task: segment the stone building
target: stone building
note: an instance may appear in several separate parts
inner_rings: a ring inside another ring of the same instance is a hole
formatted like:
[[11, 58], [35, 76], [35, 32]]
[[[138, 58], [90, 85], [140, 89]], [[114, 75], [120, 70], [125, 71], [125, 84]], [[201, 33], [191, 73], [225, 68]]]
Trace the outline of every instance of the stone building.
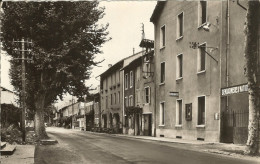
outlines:
[[[247, 135], [248, 115], [248, 97], [246, 79], [244, 75], [244, 36], [243, 29], [246, 12], [241, 6], [246, 6], [245, 2], [238, 3], [235, 1], [166, 1], [158, 2], [150, 19], [154, 23], [155, 33], [155, 84], [156, 100], [155, 104], [156, 116], [156, 136], [161, 137], [180, 138], [192, 140], [200, 140], [222, 142], [245, 143]], [[229, 92], [229, 90], [234, 90], [234, 86], [241, 88], [241, 92]]]
[[112, 66], [112, 65], [104, 72], [100, 75], [100, 95], [101, 117], [101, 126], [104, 131], [105, 131], [109, 130], [110, 132], [117, 133], [122, 133], [123, 129], [123, 123], [122, 125], [124, 113], [122, 112], [124, 111], [123, 106], [123, 93], [122, 95], [123, 89], [123, 73], [124, 72], [120, 71], [122, 67], [136, 58], [141, 55], [141, 53], [137, 53], [137, 54], [132, 55], [121, 60]]
[[153, 132], [155, 119], [154, 110], [154, 101], [152, 100], [154, 93], [154, 54], [152, 50], [154, 43], [153, 41], [147, 39], [143, 39], [140, 44], [141, 48], [142, 47], [146, 49], [142, 52], [142, 56], [134, 60], [123, 68], [124, 76], [124, 109], [125, 116], [124, 127], [124, 133], [131, 135], [141, 135], [152, 136]]

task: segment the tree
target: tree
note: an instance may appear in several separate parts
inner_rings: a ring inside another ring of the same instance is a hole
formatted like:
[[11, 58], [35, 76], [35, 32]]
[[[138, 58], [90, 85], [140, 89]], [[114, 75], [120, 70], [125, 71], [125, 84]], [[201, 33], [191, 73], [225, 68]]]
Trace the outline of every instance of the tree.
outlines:
[[31, 58], [33, 62], [27, 62], [26, 67], [26, 106], [35, 112], [35, 131], [39, 139], [47, 137], [44, 124], [44, 109], [56, 100], [58, 95], [61, 99], [63, 94], [67, 92], [80, 98], [88, 93], [88, 87], [85, 86], [85, 80], [88, 79], [91, 73], [91, 69], [99, 63], [95, 61], [95, 55], [101, 53], [100, 47], [109, 39], [107, 30], [108, 24], [104, 26], [98, 25], [98, 20], [104, 16], [104, 8], [98, 8], [98, 2], [94, 1], [92, 2], [6, 2], [3, 8], [4, 12], [2, 20], [3, 25], [2, 29], [4, 42], [3, 46], [9, 55], [13, 57], [11, 61], [11, 69], [10, 73], [11, 81], [17, 91], [21, 91], [21, 61], [14, 58], [22, 58], [17, 52], [13, 51], [16, 45], [11, 41], [14, 39], [29, 38], [33, 40], [32, 53], [25, 56]]
[[258, 120], [259, 104], [259, 100], [260, 98], [258, 85], [259, 83], [257, 77], [257, 67], [258, 67], [257, 63], [258, 47], [257, 42], [258, 44], [258, 33], [259, 27], [258, 23], [259, 15], [259, 1], [248, 1], [248, 6], [246, 18], [245, 29], [244, 31], [245, 33], [245, 74], [247, 78], [248, 83], [249, 101], [249, 118], [248, 133], [247, 148], [245, 152], [247, 154], [254, 155], [258, 153], [259, 146], [258, 143]]

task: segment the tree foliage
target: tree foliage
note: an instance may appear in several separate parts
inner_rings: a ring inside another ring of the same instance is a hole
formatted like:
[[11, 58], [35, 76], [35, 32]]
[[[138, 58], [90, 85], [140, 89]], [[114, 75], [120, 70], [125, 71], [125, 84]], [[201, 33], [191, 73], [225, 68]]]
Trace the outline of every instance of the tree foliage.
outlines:
[[[3, 23], [2, 32], [3, 30], [4, 48], [8, 54], [15, 58], [21, 58], [20, 54], [13, 50], [21, 45], [13, 44], [13, 40], [17, 40], [23, 37], [32, 39], [33, 43], [31, 54], [26, 55], [34, 61], [31, 63], [27, 62], [26, 68], [27, 84], [27, 95], [31, 101], [37, 98], [39, 94], [46, 93], [45, 104], [48, 105], [55, 100], [58, 94], [61, 98], [63, 93], [68, 92], [79, 97], [87, 94], [87, 89], [84, 84], [85, 80], [89, 78], [91, 72], [91, 68], [97, 64], [94, 60], [96, 54], [101, 53], [100, 46], [107, 41], [107, 25], [99, 27], [97, 21], [102, 18], [104, 14], [104, 8], [98, 8], [98, 2], [43, 2], [39, 3], [35, 2], [9, 2], [4, 5], [4, 14], [2, 19]], [[12, 80], [12, 83], [18, 91], [21, 89], [21, 68], [19, 60], [11, 60], [12, 67], [10, 75]]]
[[[109, 40], [107, 30], [108, 24], [104, 25], [99, 25], [97, 21], [104, 16], [104, 8], [98, 7], [98, 2], [94, 1], [86, 2], [6, 2], [3, 6], [4, 13], [2, 17], [3, 47], [12, 58], [10, 75], [12, 84], [19, 93], [22, 87], [21, 76], [21, 60], [16, 60], [21, 57], [21, 53], [13, 50], [16, 48], [21, 49], [21, 44], [12, 42], [15, 40], [20, 40], [23, 38], [32, 40], [31, 53], [26, 53], [25, 57], [32, 60], [26, 61], [26, 103], [28, 108], [35, 111], [36, 134], [45, 131], [43, 122], [44, 118], [43, 110], [55, 101], [58, 95], [62, 100], [62, 95], [67, 92], [80, 98], [88, 94], [88, 88], [85, 84], [85, 80], [90, 77], [92, 67], [98, 64], [95, 60], [95, 55], [101, 53], [101, 48], [104, 43]], [[30, 48], [26, 43], [25, 48]]]

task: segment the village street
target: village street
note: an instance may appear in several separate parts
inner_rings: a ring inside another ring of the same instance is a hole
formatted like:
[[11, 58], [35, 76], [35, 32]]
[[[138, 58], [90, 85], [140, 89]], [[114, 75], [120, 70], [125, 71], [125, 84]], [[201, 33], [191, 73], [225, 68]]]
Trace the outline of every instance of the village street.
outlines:
[[47, 164], [70, 163], [141, 163], [161, 163], [182, 164], [186, 164], [190, 163], [195, 164], [206, 164], [210, 163], [223, 164], [245, 164], [254, 163], [253, 161], [221, 155], [204, 152], [203, 150], [199, 150], [201, 146], [197, 146], [186, 144], [170, 143], [142, 140], [119, 136], [114, 135], [93, 133], [60, 128], [49, 127], [47, 130], [48, 134], [52, 139], [56, 139], [59, 143], [55, 145], [37, 145], [35, 153], [35, 164], [42, 164], [49, 163]]

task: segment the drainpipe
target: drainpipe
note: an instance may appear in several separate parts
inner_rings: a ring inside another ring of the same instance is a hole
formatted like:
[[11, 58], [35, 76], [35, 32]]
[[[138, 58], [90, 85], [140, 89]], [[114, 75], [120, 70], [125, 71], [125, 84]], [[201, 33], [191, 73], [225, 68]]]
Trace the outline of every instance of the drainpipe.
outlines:
[[[154, 86], [154, 111], [153, 115], [154, 113], [154, 118], [153, 123], [154, 121], [154, 137], [156, 137], [157, 119], [157, 115], [156, 111], [157, 113], [156, 107], [157, 109], [157, 103], [156, 98], [157, 96], [156, 92], [156, 88], [157, 84], [156, 83], [157, 81], [156, 76], [157, 78], [156, 74], [155, 70], [156, 72], [156, 57], [155, 52], [156, 54], [156, 47], [155, 49], [156, 45], [155, 46], [156, 42], [154, 40], [154, 55], [153, 60], [154, 66], [153, 64], [154, 68], [153, 67], [154, 71], [153, 76]], [[157, 38], [155, 37], [156, 33], [156, 29], [154, 25], [154, 38]]]
[[[221, 22], [221, 26], [222, 28], [220, 28], [221, 32], [220, 30], [220, 43], [219, 54], [220, 58], [219, 61], [220, 65], [219, 63], [220, 69], [219, 67], [220, 72], [220, 76], [219, 81], [220, 81], [219, 86], [221, 87], [219, 87], [221, 90], [222, 86], [222, 48], [223, 44], [222, 46], [223, 36], [223, 21], [222, 22], [223, 18], [223, 2], [221, 2], [221, 16], [220, 18]], [[222, 142], [222, 137], [221, 139], [222, 131], [222, 121], [221, 117], [222, 113], [222, 98], [223, 97], [219, 96], [219, 117], [220, 115], [219, 124], [218, 122], [219, 127], [218, 129], [219, 133], [218, 138], [219, 142]]]
[[122, 98], [123, 96], [122, 103], [122, 129], [124, 134], [124, 131], [125, 127], [124, 129], [125, 123], [125, 115], [124, 117], [125, 113], [124, 110], [125, 112], [125, 105], [123, 104], [125, 104], [124, 100], [125, 102], [124, 95], [124, 70], [122, 70], [122, 77], [121, 75], [122, 79]]
[[[226, 87], [230, 86], [229, 85], [229, 68], [228, 64], [230, 51], [230, 7], [229, 0], [227, 2], [227, 36], [226, 51]], [[227, 95], [226, 109], [228, 110], [229, 108], [229, 99]]]

